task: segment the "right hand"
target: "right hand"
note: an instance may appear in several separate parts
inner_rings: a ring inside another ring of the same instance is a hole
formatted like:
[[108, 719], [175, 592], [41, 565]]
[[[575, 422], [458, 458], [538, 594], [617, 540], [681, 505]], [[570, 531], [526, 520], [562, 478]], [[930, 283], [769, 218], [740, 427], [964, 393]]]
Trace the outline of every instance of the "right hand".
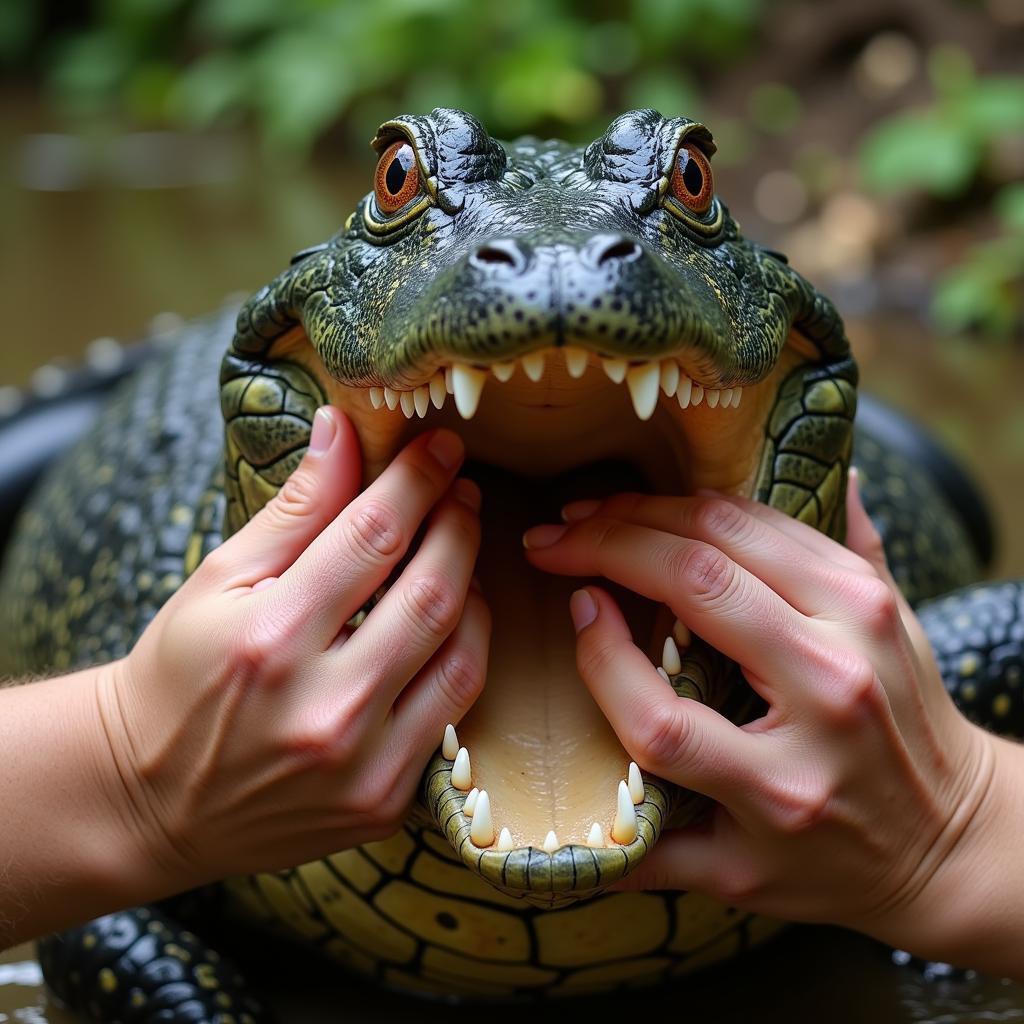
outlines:
[[[99, 689], [101, 711], [126, 796], [126, 816], [147, 857], [169, 876], [169, 889], [195, 885], [234, 873], [281, 868], [389, 835], [398, 829], [431, 754], [439, 746], [446, 722], [458, 723], [483, 688], [491, 623], [486, 603], [471, 583], [480, 537], [478, 488], [468, 480], [454, 480], [465, 450], [452, 431], [433, 431], [412, 441], [373, 484], [360, 494], [361, 464], [357, 435], [344, 414], [328, 407], [319, 411], [309, 452], [275, 498], [240, 531], [212, 553], [158, 615]], [[354, 633], [344, 625], [390, 576], [426, 518], [424, 537], [399, 578]]]

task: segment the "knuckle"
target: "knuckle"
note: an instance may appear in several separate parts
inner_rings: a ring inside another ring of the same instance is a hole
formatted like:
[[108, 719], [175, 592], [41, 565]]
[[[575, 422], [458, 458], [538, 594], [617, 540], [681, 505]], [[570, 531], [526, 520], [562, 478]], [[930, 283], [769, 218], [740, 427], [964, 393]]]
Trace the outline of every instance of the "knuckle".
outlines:
[[289, 654], [293, 649], [297, 630], [295, 624], [283, 619], [268, 616], [248, 623], [233, 639], [229, 655], [235, 672], [251, 683], [271, 684], [278, 681], [286, 672], [291, 661]]
[[471, 705], [483, 689], [484, 675], [479, 659], [467, 649], [455, 649], [442, 658], [438, 666], [437, 681], [443, 698], [449, 707], [461, 708]]
[[710, 545], [698, 544], [677, 546], [668, 557], [668, 569], [671, 577], [675, 583], [695, 595], [712, 601], [728, 594], [735, 577], [731, 560], [725, 555]]
[[877, 577], [868, 577], [859, 582], [858, 595], [861, 612], [866, 627], [872, 636], [888, 636], [895, 630], [900, 620], [898, 599], [890, 586]]
[[839, 667], [832, 672], [831, 685], [824, 687], [819, 695], [820, 708], [829, 724], [836, 728], [847, 729], [858, 726], [867, 718], [880, 716], [888, 703], [884, 689], [870, 660], [860, 655], [849, 655]]
[[447, 637], [455, 627], [461, 614], [462, 597], [450, 579], [439, 573], [416, 577], [403, 589], [407, 615], [423, 633], [436, 638]]
[[768, 799], [769, 819], [776, 830], [784, 835], [795, 836], [809, 833], [827, 820], [833, 796], [827, 786], [814, 782], [809, 782], [803, 785], [793, 785], [786, 787], [776, 787]]
[[684, 763], [699, 759], [699, 737], [692, 721], [675, 702], [670, 700], [647, 709], [639, 718], [635, 727], [633, 742], [642, 764], [657, 773], [668, 771]]
[[394, 556], [402, 546], [403, 533], [401, 516], [396, 509], [378, 498], [360, 505], [349, 520], [349, 539], [355, 553], [363, 559], [375, 562]]
[[746, 907], [755, 902], [766, 890], [766, 881], [752, 869], [734, 867], [720, 876], [713, 888], [712, 896], [728, 906]]
[[733, 539], [740, 535], [747, 528], [749, 520], [747, 514], [735, 504], [719, 498], [711, 498], [699, 502], [693, 511], [695, 529], [703, 535], [713, 539]]

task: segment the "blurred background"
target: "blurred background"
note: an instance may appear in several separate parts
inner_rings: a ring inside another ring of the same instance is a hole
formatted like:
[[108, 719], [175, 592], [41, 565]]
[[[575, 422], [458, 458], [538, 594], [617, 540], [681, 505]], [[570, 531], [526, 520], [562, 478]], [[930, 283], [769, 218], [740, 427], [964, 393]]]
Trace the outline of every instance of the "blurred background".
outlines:
[[375, 160], [366, 143], [379, 122], [400, 112], [456, 104], [478, 114], [495, 136], [541, 133], [587, 142], [625, 107], [648, 106], [706, 121], [717, 139], [716, 185], [749, 236], [783, 250], [844, 312], [868, 388], [928, 424], [973, 470], [994, 503], [1003, 541], [996, 572], [1024, 574], [1024, 121], [1024, 4], [1019, 0], [601, 0], [527, 0], [499, 4], [465, 0], [98, 0], [70, 5], [52, 0], [4, 0], [0, 15], [0, 293], [5, 334], [0, 351], [0, 408], [17, 401], [15, 387], [47, 388], [46, 362], [103, 356], [106, 336], [129, 340], [151, 329], [163, 330], [259, 287], [282, 269], [292, 253], [331, 234], [370, 185]]

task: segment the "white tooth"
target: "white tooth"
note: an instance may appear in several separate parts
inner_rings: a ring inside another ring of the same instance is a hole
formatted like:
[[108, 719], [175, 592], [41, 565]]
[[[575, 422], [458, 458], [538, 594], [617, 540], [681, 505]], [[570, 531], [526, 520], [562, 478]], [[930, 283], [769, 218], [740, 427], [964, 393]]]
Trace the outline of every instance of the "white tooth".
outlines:
[[444, 371], [445, 377], [445, 384], [447, 393], [450, 395], [454, 394], [453, 374], [453, 370], [451, 366], [447, 366]]
[[674, 639], [669, 635], [665, 640], [663, 648], [662, 661], [662, 665], [670, 676], [681, 672], [681, 662], [679, 652]]
[[478, 847], [488, 847], [492, 845], [495, 839], [489, 797], [486, 791], [481, 791], [477, 799], [475, 810], [473, 815], [470, 836], [471, 841]]
[[508, 828], [502, 828], [495, 846], [495, 849], [499, 851], [509, 851], [514, 849], [513, 840]]
[[605, 839], [603, 831], [599, 823], [594, 821], [586, 839], [586, 845], [593, 848], [603, 848], [605, 845]]
[[568, 346], [563, 349], [567, 370], [570, 376], [574, 379], [578, 379], [582, 377], [586, 370], [589, 358], [588, 354], [585, 350], [572, 346]]
[[456, 730], [450, 722], [445, 729], [442, 745], [442, 756], [447, 760], [454, 761], [458, 753], [459, 747]]
[[542, 845], [542, 849], [549, 854], [553, 854], [560, 846], [556, 833], [552, 830], [548, 832]]
[[704, 395], [704, 390], [702, 386], [694, 382], [693, 385], [690, 399], [690, 403], [692, 406], [696, 406], [700, 405]]
[[602, 359], [601, 362], [606, 375], [615, 383], [621, 383], [625, 379], [628, 368], [628, 364], [625, 360], [615, 359]]
[[633, 802], [626, 781], [620, 781], [617, 796], [617, 808], [614, 823], [611, 832], [611, 837], [615, 842], [625, 845], [632, 843], [637, 838], [638, 826], [637, 817]]
[[661, 388], [666, 395], [670, 397], [675, 395], [680, 381], [680, 370], [678, 364], [673, 360], [666, 360], [661, 364], [660, 375], [660, 384]]
[[542, 378], [544, 370], [544, 357], [543, 353], [538, 351], [522, 356], [520, 360], [522, 364], [524, 371], [530, 380], [537, 383]]
[[690, 403], [693, 386], [693, 382], [685, 375], [681, 375], [676, 394], [677, 400], [682, 409], [687, 408]]
[[688, 627], [679, 620], [676, 619], [672, 628], [672, 635], [679, 648], [688, 648], [692, 641], [692, 635]]
[[724, 408], [727, 408], [731, 407], [733, 396], [733, 389], [731, 388], [722, 389], [720, 405]]
[[667, 683], [671, 683], [670, 677], [663, 667], [658, 666], [656, 670], [662, 677]]
[[447, 394], [444, 375], [438, 371], [431, 379], [429, 383], [429, 391], [431, 400], [435, 408], [439, 410], [443, 407]]
[[420, 418], [424, 418], [430, 405], [430, 394], [428, 385], [421, 385], [414, 390], [414, 404], [416, 413]]
[[738, 387], [734, 389], [733, 394], [732, 407], [735, 408], [739, 407], [743, 392], [743, 387]]
[[469, 793], [465, 799], [463, 809], [463, 813], [467, 818], [472, 818], [476, 807], [479, 795], [479, 790], [474, 787]]
[[641, 774], [639, 768], [635, 762], [630, 762], [628, 773], [628, 779], [627, 784], [633, 804], [636, 805], [643, 803], [645, 796], [645, 790]]
[[460, 363], [453, 367], [453, 382], [455, 402], [460, 415], [467, 420], [472, 418], [476, 411], [479, 403], [481, 392], [487, 377], [487, 373]]
[[400, 402], [403, 414], [410, 419], [415, 415], [415, 405], [413, 392], [409, 391], [403, 391], [400, 395]]
[[457, 789], [468, 792], [471, 788], [471, 766], [468, 750], [464, 747], [459, 747], [451, 773], [451, 784]]
[[515, 366], [515, 362], [500, 362], [491, 365], [491, 371], [500, 382], [506, 382], [514, 375]]
[[719, 389], [710, 389], [706, 391], [706, 402], [708, 407], [713, 409], [718, 406], [720, 399], [720, 393]]
[[645, 421], [651, 417], [657, 404], [660, 375], [660, 369], [658, 363], [652, 361], [628, 370], [626, 379], [636, 414], [640, 420]]
[[384, 402], [384, 389], [377, 387], [369, 387], [369, 399], [374, 410], [380, 409]]
[[384, 391], [384, 397], [388, 410], [395, 410], [400, 402], [399, 393], [385, 386]]

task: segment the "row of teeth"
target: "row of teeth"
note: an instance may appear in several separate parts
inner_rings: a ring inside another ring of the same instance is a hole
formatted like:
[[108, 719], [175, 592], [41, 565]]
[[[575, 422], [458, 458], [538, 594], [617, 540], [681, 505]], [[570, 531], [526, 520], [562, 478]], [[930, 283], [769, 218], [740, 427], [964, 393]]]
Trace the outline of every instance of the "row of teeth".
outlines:
[[[462, 812], [471, 822], [470, 841], [480, 849], [492, 848], [501, 852], [514, 850], [515, 846], [510, 830], [503, 827], [496, 836], [489, 794], [472, 786], [472, 773], [469, 753], [466, 747], [460, 747], [454, 725], [447, 724], [442, 743], [442, 755], [454, 764], [451, 770], [451, 782], [454, 788], [467, 792]], [[620, 780], [618, 785], [615, 817], [610, 832], [611, 842], [627, 846], [636, 839], [638, 832], [638, 821], [635, 807], [645, 800], [645, 791], [640, 770], [634, 762], [630, 762], [626, 780]], [[585, 845], [594, 848], [604, 848], [608, 846], [604, 830], [599, 822], [594, 821], [584, 841]], [[562, 845], [554, 830], [550, 830], [539, 848], [550, 854], [555, 853]]]
[[[675, 360], [653, 360], [633, 365], [622, 359], [601, 359], [600, 363], [607, 376], [616, 384], [626, 382], [636, 415], [642, 420], [649, 419], [656, 408], [659, 390], [669, 397], [675, 397], [681, 409], [705, 403], [710, 408], [736, 408], [740, 404], [743, 388], [706, 389], [683, 373]], [[390, 411], [400, 407], [406, 418], [425, 417], [431, 405], [440, 411], [449, 395], [453, 395], [458, 412], [465, 419], [471, 419], [477, 410], [484, 384], [491, 372], [500, 382], [507, 382], [515, 372], [516, 361], [494, 363], [486, 370], [460, 363], [439, 370], [428, 383], [407, 391], [398, 391], [388, 387], [369, 387], [369, 397], [374, 410], [386, 406]], [[562, 350], [569, 375], [577, 380], [585, 374], [590, 356], [585, 350], [566, 346]], [[545, 354], [539, 351], [522, 356], [518, 361], [527, 377], [535, 383], [542, 379], [545, 367]]]

